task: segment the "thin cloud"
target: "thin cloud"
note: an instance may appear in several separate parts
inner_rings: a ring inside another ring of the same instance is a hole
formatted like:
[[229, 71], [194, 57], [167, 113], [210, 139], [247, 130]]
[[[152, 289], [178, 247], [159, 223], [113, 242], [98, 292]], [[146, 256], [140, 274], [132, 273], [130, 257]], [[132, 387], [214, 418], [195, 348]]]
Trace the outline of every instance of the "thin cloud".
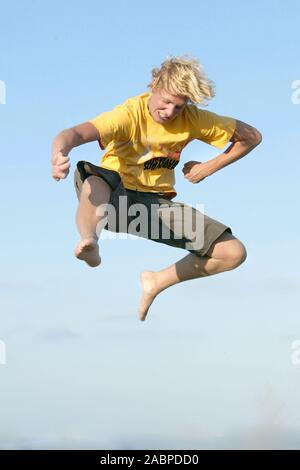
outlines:
[[51, 341], [64, 340], [68, 339], [69, 340], [77, 339], [81, 337], [82, 336], [78, 333], [66, 327], [61, 327], [57, 327], [49, 328], [41, 332], [41, 337], [44, 339]]

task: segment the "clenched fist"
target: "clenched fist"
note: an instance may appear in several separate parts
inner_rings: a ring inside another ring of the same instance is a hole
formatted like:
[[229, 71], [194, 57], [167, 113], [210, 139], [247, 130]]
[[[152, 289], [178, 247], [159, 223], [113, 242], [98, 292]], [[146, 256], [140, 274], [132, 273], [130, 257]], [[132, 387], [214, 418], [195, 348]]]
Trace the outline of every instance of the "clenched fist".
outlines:
[[70, 158], [62, 153], [63, 152], [59, 152], [55, 154], [54, 154], [51, 159], [52, 169], [52, 177], [57, 181], [61, 181], [59, 180], [64, 179], [68, 176], [70, 169]]
[[186, 163], [185, 163], [183, 168], [182, 171], [186, 179], [193, 184], [198, 183], [203, 180], [208, 176], [210, 175], [210, 172], [208, 171], [208, 167], [206, 163], [204, 163], [196, 161], [190, 161]]

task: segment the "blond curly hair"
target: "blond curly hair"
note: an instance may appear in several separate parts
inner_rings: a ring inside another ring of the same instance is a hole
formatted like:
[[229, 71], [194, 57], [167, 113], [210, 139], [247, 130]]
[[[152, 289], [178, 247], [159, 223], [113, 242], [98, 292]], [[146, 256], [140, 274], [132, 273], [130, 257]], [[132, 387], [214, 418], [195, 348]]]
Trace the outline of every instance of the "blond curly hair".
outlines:
[[172, 94], [184, 97], [191, 103], [198, 104], [207, 105], [207, 101], [215, 96], [215, 87], [214, 82], [208, 79], [201, 65], [197, 59], [186, 55], [180, 56], [169, 57], [162, 63], [160, 68], [154, 68], [152, 71], [152, 82], [148, 85], [152, 90], [157, 89], [157, 90], [162, 89]]

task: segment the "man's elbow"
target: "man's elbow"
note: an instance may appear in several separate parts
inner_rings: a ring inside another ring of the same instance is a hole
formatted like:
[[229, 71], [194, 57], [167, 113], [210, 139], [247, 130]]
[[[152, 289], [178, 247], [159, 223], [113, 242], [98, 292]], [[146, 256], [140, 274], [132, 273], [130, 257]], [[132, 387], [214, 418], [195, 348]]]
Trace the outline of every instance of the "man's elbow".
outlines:
[[62, 138], [68, 138], [70, 137], [72, 133], [72, 129], [64, 129], [58, 133], [54, 138], [53, 141], [58, 140]]
[[249, 140], [249, 144], [254, 147], [258, 146], [262, 141], [263, 138], [261, 133], [255, 128], [252, 128], [251, 134], [251, 138]]
[[260, 144], [262, 140], [262, 134], [254, 127], [248, 124], [238, 120], [236, 120], [236, 128], [231, 140], [233, 142], [243, 142], [247, 147], [252, 148], [253, 148]]
[[76, 147], [82, 144], [83, 143], [80, 135], [78, 134], [74, 128], [65, 128], [67, 129], [63, 129], [55, 138], [54, 141], [57, 140], [66, 142], [72, 148]]

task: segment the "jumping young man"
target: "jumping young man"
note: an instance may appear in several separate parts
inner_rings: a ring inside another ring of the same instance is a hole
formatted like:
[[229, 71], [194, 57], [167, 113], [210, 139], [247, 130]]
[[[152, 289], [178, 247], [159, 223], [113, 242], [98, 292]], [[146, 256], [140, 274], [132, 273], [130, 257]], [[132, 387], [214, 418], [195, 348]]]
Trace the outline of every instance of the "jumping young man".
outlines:
[[[102, 113], [89, 121], [62, 131], [54, 139], [52, 149], [52, 176], [57, 181], [67, 178], [70, 168], [69, 153], [74, 147], [97, 140], [104, 153], [99, 166], [84, 161], [78, 162], [75, 174], [75, 186], [79, 202], [76, 221], [81, 240], [75, 250], [75, 256], [94, 268], [101, 263], [98, 242], [102, 228], [131, 233], [134, 220], [134, 208], [141, 205], [147, 209], [142, 225], [147, 228], [141, 233], [134, 234], [175, 247], [187, 249], [189, 253], [174, 264], [157, 272], [145, 271], [140, 275], [143, 291], [139, 309], [139, 319], [145, 320], [149, 308], [156, 296], [165, 289], [180, 282], [216, 274], [236, 268], [246, 260], [246, 248], [233, 234], [231, 228], [183, 204], [173, 200], [176, 195], [174, 170], [179, 162], [182, 150], [190, 142], [196, 139], [225, 150], [207, 162], [190, 161], [184, 164], [182, 171], [185, 178], [193, 184], [198, 183], [230, 164], [245, 156], [261, 142], [262, 136], [257, 129], [236, 119], [219, 115], [197, 107], [214, 96], [214, 87], [197, 60], [183, 56], [170, 58], [163, 62], [159, 69], [153, 69], [149, 92], [129, 99], [111, 111]], [[108, 204], [113, 207], [117, 216], [109, 229]], [[185, 219], [200, 221], [196, 233]], [[162, 233], [162, 227], [170, 229], [167, 235]], [[126, 204], [121, 203], [125, 198]]]

